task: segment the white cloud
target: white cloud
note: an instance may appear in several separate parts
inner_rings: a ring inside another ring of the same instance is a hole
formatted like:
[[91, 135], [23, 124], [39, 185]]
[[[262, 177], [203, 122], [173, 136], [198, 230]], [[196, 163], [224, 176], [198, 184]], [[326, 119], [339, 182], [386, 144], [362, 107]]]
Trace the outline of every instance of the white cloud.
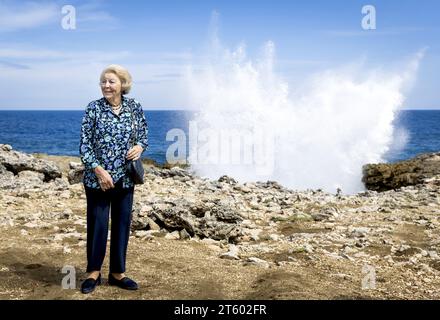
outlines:
[[142, 102], [144, 108], [184, 108], [185, 94], [182, 75], [184, 66], [188, 56], [184, 53], [161, 52], [135, 53], [127, 51], [78, 51], [74, 52], [14, 44], [9, 44], [0, 50], [0, 85], [2, 89], [0, 93], [0, 109], [83, 109], [88, 102], [101, 96], [98, 84], [99, 75], [105, 66], [111, 63], [118, 63], [126, 67], [132, 74], [134, 81], [133, 89], [130, 95]]
[[59, 18], [60, 12], [55, 4], [51, 3], [44, 3], [26, 2], [19, 5], [8, 2], [0, 2], [0, 31], [13, 31], [38, 27], [55, 21]]
[[77, 17], [77, 31], [84, 32], [109, 31], [117, 29], [121, 26], [119, 19], [103, 9], [105, 3], [101, 1], [91, 1], [84, 4], [77, 6], [76, 19]]

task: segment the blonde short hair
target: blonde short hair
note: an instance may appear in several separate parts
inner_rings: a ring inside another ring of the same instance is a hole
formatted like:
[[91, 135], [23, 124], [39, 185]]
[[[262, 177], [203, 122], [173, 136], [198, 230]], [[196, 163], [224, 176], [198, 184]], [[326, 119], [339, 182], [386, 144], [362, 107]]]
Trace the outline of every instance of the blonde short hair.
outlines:
[[112, 73], [116, 75], [119, 79], [120, 80], [122, 85], [121, 92], [124, 95], [129, 93], [131, 89], [132, 83], [132, 78], [128, 70], [121, 66], [116, 64], [111, 64], [103, 70], [100, 77], [101, 82], [104, 76], [104, 75], [108, 73]]

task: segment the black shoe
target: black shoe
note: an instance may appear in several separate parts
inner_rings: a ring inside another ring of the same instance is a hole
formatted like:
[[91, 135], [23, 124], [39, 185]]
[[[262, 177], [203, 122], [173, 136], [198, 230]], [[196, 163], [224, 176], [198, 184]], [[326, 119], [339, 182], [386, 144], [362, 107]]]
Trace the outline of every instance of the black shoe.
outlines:
[[98, 277], [96, 280], [92, 278], [88, 278], [82, 283], [81, 288], [81, 292], [85, 294], [87, 294], [93, 292], [96, 286], [101, 284], [101, 275], [100, 273]]
[[139, 288], [138, 287], [137, 283], [133, 280], [127, 277], [122, 278], [121, 280], [116, 280], [118, 279], [114, 278], [112, 274], [109, 274], [108, 281], [109, 285], [114, 285], [127, 290], [136, 290]]

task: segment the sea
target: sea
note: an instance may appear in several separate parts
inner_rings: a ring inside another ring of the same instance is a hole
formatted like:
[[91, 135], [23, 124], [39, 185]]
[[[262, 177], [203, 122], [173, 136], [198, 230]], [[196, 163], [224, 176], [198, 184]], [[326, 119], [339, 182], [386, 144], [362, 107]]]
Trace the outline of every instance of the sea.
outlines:
[[[45, 153], [51, 155], [58, 155], [79, 156], [79, 140], [81, 121], [85, 111], [2, 110], [0, 114], [0, 143], [9, 144], [16, 150], [28, 153]], [[422, 153], [436, 152], [440, 151], [440, 110], [403, 110], [398, 113], [394, 123], [396, 135], [394, 139], [398, 140], [397, 147], [393, 147], [384, 157], [385, 162], [391, 163], [396, 161], [408, 159]], [[142, 157], [153, 160], [160, 165], [166, 163], [166, 153], [169, 146], [175, 142], [175, 137], [170, 137], [167, 141], [167, 133], [172, 129], [180, 129], [184, 137], [188, 137], [189, 121], [195, 111], [175, 110], [146, 110], [145, 115], [148, 122], [149, 134], [149, 147]]]

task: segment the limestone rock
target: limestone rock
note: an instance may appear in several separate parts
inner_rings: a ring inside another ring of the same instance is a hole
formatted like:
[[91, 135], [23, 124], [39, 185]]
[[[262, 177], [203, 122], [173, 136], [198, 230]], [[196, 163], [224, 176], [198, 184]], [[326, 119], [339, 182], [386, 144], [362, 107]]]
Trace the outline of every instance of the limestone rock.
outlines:
[[262, 259], [255, 257], [249, 257], [244, 264], [245, 265], [254, 265], [265, 268], [269, 268], [270, 265], [269, 262], [266, 261]]
[[68, 174], [68, 180], [70, 184], [73, 184], [80, 183], [83, 181], [84, 171], [85, 170], [83, 165], [81, 163], [71, 162], [69, 163], [70, 169], [70, 170]]
[[52, 162], [47, 160], [38, 159], [31, 155], [20, 152], [14, 150], [8, 145], [0, 145], [0, 165], [8, 171], [12, 172], [15, 175], [22, 171], [33, 171], [41, 173], [44, 175], [44, 181], [46, 182], [62, 176], [60, 169]]
[[222, 182], [233, 185], [237, 184], [237, 181], [231, 177], [227, 176], [228, 175], [225, 175], [221, 176], [218, 180], [218, 182]]
[[239, 255], [238, 257], [239, 249], [234, 245], [230, 245], [229, 247], [229, 251], [220, 255], [220, 258], [224, 259], [233, 260], [240, 260]]

